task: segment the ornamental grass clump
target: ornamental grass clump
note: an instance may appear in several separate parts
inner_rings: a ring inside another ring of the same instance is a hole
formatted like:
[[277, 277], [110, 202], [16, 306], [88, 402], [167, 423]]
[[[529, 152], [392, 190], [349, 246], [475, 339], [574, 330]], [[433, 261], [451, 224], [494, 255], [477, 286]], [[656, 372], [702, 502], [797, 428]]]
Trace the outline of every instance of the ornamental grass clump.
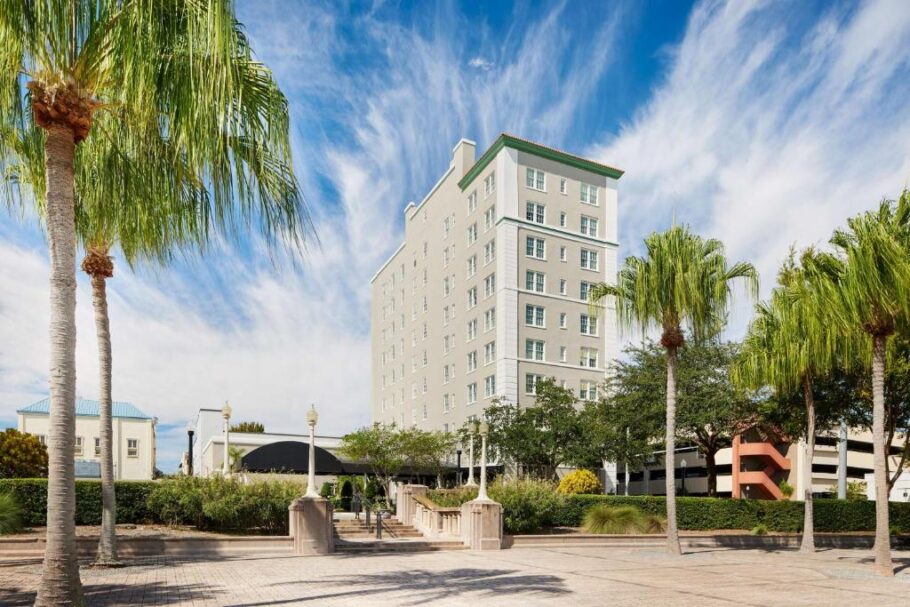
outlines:
[[18, 503], [12, 494], [4, 492], [0, 494], [0, 535], [15, 533], [22, 529], [22, 511]]
[[566, 495], [589, 494], [598, 494], [602, 493], [602, 487], [600, 482], [596, 475], [592, 471], [584, 469], [578, 469], [567, 474], [561, 479], [557, 490], [562, 494]]
[[588, 533], [605, 534], [635, 534], [664, 533], [666, 529], [666, 519], [657, 515], [646, 515], [634, 506], [610, 506], [604, 504], [591, 507], [585, 514], [583, 521], [583, 527]]

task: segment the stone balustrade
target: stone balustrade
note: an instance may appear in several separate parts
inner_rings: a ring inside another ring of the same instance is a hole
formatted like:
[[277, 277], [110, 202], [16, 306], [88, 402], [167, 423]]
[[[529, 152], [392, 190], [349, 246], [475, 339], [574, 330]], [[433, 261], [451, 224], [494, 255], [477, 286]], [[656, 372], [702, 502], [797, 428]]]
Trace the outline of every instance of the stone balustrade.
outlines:
[[491, 500], [474, 500], [453, 508], [441, 507], [434, 504], [426, 497], [428, 487], [421, 485], [399, 485], [397, 495], [397, 519], [404, 524], [413, 526], [429, 539], [440, 540], [461, 540], [468, 547], [474, 550], [497, 550], [501, 548], [503, 535], [502, 526], [502, 506]]
[[461, 540], [461, 507], [446, 508], [425, 503], [420, 500], [415, 500], [415, 513], [412, 525], [429, 539], [450, 540]]

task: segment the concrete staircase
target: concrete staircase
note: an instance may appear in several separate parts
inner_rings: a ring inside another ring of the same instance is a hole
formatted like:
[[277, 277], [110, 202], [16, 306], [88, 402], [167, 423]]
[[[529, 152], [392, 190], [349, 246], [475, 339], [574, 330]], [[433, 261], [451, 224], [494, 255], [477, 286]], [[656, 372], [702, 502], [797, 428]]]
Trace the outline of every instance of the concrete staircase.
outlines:
[[416, 528], [404, 524], [394, 518], [382, 520], [382, 540], [376, 540], [376, 520], [372, 517], [370, 528], [366, 526], [365, 521], [362, 517], [360, 520], [346, 519], [333, 521], [335, 552], [344, 553], [407, 552], [417, 552], [465, 549], [464, 543], [457, 541], [445, 541], [427, 540]]

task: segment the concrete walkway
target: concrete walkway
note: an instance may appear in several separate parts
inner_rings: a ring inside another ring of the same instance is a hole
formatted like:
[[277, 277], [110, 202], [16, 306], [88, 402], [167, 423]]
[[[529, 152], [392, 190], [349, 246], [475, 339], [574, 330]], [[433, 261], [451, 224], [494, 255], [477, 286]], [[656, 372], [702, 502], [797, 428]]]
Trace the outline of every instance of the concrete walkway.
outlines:
[[[910, 551], [894, 551], [898, 575], [891, 580], [872, 576], [869, 550], [827, 550], [807, 558], [792, 551], [705, 549], [674, 558], [654, 549], [614, 549], [599, 547], [555, 547], [551, 548], [524, 548], [482, 553], [468, 551], [379, 555], [335, 555], [323, 557], [292, 557], [285, 554], [260, 554], [205, 560], [146, 558], [133, 560], [131, 566], [113, 570], [83, 569], [82, 578], [88, 605], [332, 605], [480, 605], [605, 605], [808, 605], [839, 606], [905, 604], [910, 593]], [[40, 561], [0, 557], [0, 605], [30, 605], [40, 576]]]

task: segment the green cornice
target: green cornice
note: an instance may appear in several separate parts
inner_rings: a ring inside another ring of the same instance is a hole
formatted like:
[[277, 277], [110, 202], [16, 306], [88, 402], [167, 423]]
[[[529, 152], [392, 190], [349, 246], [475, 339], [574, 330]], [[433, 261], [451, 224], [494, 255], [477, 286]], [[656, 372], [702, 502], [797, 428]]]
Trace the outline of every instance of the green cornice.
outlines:
[[618, 169], [521, 139], [503, 133], [487, 150], [458, 183], [461, 190], [465, 190], [486, 167], [503, 147], [509, 147], [520, 151], [607, 177], [618, 179], [625, 173]]

